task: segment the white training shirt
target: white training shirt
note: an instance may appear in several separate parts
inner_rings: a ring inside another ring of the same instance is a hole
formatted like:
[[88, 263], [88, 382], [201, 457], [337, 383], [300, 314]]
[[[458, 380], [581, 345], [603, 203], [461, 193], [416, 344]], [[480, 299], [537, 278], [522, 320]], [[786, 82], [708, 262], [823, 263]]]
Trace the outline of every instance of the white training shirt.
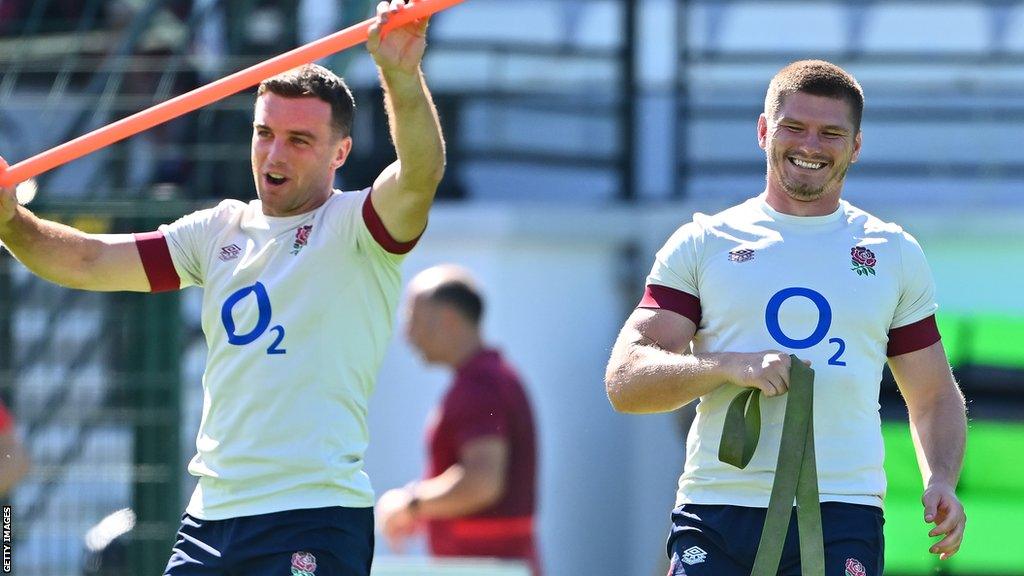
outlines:
[[[842, 201], [834, 214], [818, 217], [795, 217], [772, 210], [762, 195], [715, 215], [695, 214], [693, 221], [679, 228], [657, 254], [641, 307], [670, 309], [691, 318], [699, 325], [692, 344], [693, 353], [782, 350], [813, 362], [815, 451], [821, 500], [882, 506], [886, 484], [878, 399], [883, 366], [889, 357], [924, 348], [939, 340], [933, 317], [936, 308], [933, 280], [918, 242], [895, 224], [886, 223]], [[768, 506], [778, 454], [787, 395], [761, 399], [762, 427], [759, 444], [748, 466], [742, 470], [719, 461], [718, 454], [726, 409], [741, 388], [728, 383], [701, 397], [687, 441], [686, 464], [678, 486], [677, 503], [720, 504], [756, 507]]]
[[[305, 214], [288, 217], [265, 217], [259, 199], [246, 204], [232, 199], [160, 227], [181, 286], [203, 286], [202, 324], [209, 350], [203, 382], [204, 402], [195, 455], [187, 469], [200, 480], [186, 511], [197, 518], [214, 520], [288, 510], [332, 506], [371, 507], [375, 498], [363, 466], [363, 456], [368, 443], [367, 407], [390, 333], [400, 291], [399, 262], [414, 243], [400, 244], [391, 239], [370, 203], [368, 190], [333, 194], [323, 206]], [[151, 283], [161, 264], [139, 244]]]

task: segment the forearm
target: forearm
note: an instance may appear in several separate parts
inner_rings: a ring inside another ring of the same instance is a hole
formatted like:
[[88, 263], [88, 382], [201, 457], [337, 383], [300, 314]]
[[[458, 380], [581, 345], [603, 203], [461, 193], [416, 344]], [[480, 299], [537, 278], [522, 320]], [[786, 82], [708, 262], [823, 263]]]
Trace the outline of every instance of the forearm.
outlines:
[[11, 220], [0, 225], [0, 239], [14, 256], [35, 274], [47, 280], [66, 287], [81, 288], [85, 286], [88, 263], [97, 257], [100, 241], [76, 229], [62, 224], [41, 219], [24, 207], [18, 207], [16, 214]]
[[502, 497], [503, 487], [494, 482], [469, 474], [464, 466], [457, 464], [450, 467], [444, 472], [436, 477], [418, 482], [410, 487], [418, 503], [415, 512], [417, 517], [429, 519], [440, 519], [460, 517], [476, 513], [496, 503]]
[[417, 68], [413, 73], [400, 70], [380, 71], [385, 98], [385, 107], [388, 117], [392, 139], [397, 153], [399, 169], [398, 180], [403, 189], [423, 193], [431, 198], [444, 173], [445, 161], [445, 147], [437, 113], [421, 70]]
[[617, 411], [628, 413], [655, 413], [675, 410], [710, 392], [732, 379], [730, 367], [731, 355], [726, 353], [690, 355], [670, 352], [651, 345], [633, 345], [626, 351], [614, 351], [606, 373], [606, 389], [610, 402]]
[[934, 483], [942, 483], [954, 488], [958, 483], [963, 462], [966, 436], [966, 414], [964, 398], [955, 385], [951, 385], [950, 390], [927, 404], [910, 408], [910, 427], [923, 482], [926, 487]]

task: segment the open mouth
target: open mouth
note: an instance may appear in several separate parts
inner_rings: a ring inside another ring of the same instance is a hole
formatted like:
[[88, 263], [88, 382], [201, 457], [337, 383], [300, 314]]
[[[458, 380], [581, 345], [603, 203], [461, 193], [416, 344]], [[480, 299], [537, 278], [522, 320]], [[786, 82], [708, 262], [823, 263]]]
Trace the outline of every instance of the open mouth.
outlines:
[[793, 157], [787, 157], [788, 161], [795, 166], [799, 168], [811, 170], [820, 170], [829, 164], [827, 162], [811, 161]]
[[273, 172], [268, 172], [264, 174], [264, 179], [266, 183], [272, 186], [279, 186], [283, 184], [289, 180], [288, 178], [281, 174]]

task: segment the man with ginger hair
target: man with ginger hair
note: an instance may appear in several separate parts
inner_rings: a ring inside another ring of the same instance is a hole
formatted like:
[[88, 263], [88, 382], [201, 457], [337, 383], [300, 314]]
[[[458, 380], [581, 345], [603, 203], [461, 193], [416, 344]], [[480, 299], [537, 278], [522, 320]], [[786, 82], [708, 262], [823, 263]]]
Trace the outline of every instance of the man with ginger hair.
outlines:
[[[953, 378], [934, 319], [936, 306], [931, 275], [919, 243], [901, 228], [859, 210], [840, 197], [847, 170], [860, 156], [863, 91], [852, 75], [830, 63], [814, 59], [786, 65], [770, 82], [756, 135], [768, 161], [764, 193], [715, 215], [695, 214], [693, 221], [680, 227], [657, 254], [642, 299], [620, 333], [606, 371], [606, 391], [614, 408], [624, 413], [669, 412], [698, 399], [697, 416], [688, 436], [685, 468], [680, 478], [668, 547], [673, 576], [749, 576], [756, 555], [775, 476], [793, 353], [814, 366], [813, 426], [826, 576], [873, 576], [883, 574], [882, 505], [886, 487], [878, 401], [883, 365], [887, 362], [906, 401], [925, 489], [922, 497], [924, 522], [933, 523], [929, 536], [943, 536], [929, 548], [943, 560], [958, 552], [967, 518], [955, 491], [962, 465], [966, 430], [965, 401]], [[742, 469], [718, 460], [726, 412], [732, 400], [751, 387], [760, 393], [761, 437], [749, 463]], [[791, 518], [778, 574], [801, 574], [795, 518]]]

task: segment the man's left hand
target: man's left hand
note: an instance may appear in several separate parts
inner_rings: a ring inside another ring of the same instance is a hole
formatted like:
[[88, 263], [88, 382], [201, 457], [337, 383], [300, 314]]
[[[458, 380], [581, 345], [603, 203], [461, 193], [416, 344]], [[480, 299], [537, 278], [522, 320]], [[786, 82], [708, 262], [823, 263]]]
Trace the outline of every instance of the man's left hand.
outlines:
[[953, 487], [943, 483], [930, 483], [922, 497], [925, 521], [936, 525], [928, 533], [930, 537], [945, 535], [942, 539], [931, 546], [928, 550], [934, 554], [939, 554], [940, 560], [947, 560], [959, 550], [963, 538], [966, 521], [966, 515], [962, 504], [957, 497]]
[[377, 65], [384, 72], [401, 72], [411, 74], [418, 70], [425, 48], [426, 30], [429, 18], [421, 19], [401, 27], [389, 30], [386, 34], [382, 34], [382, 27], [390, 17], [404, 9], [406, 3], [402, 0], [393, 0], [389, 3], [383, 0], [377, 5], [376, 20], [369, 28], [367, 46]]

